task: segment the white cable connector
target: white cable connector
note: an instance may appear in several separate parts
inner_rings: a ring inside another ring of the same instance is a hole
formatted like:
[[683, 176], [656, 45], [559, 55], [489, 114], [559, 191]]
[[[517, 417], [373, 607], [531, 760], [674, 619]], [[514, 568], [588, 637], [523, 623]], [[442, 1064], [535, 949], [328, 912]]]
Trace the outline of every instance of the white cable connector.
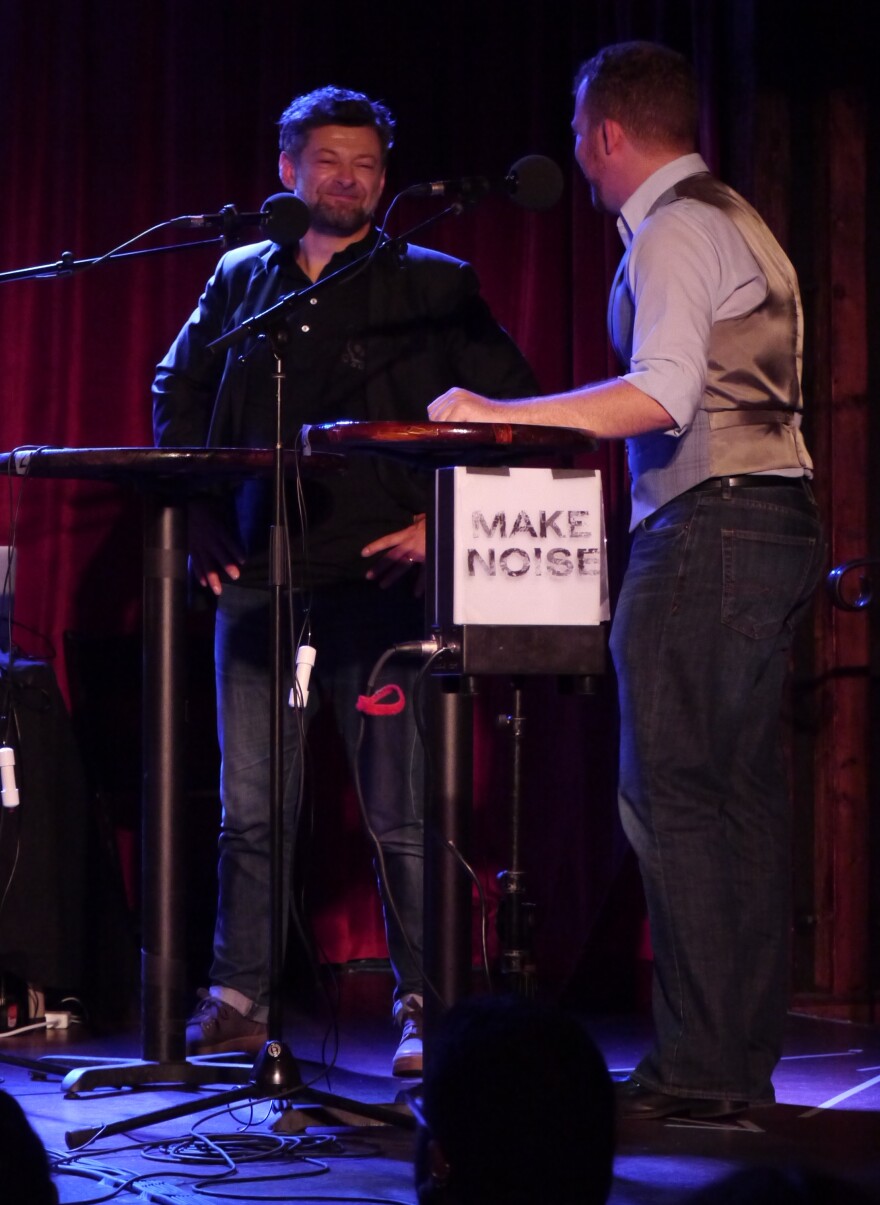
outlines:
[[314, 647], [309, 645], [300, 645], [296, 653], [296, 664], [295, 683], [290, 692], [289, 703], [290, 708], [300, 708], [305, 709], [308, 701], [310, 675], [316, 659], [316, 651]]
[[15, 776], [15, 755], [12, 747], [0, 745], [0, 795], [2, 795], [2, 806], [7, 809], [13, 809], [19, 806], [20, 801]]
[[69, 1029], [72, 1014], [68, 1011], [46, 1011], [45, 1018], [47, 1030], [52, 1030]]

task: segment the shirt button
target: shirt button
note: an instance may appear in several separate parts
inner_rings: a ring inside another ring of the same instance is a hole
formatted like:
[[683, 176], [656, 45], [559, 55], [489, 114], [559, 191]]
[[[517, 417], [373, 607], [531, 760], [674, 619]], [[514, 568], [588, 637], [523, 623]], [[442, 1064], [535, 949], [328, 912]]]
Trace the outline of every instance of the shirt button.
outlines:
[[301, 327], [301, 331], [304, 333], [308, 333], [310, 330], [310, 326], [307, 324], [303, 324]]
[[318, 304], [318, 299], [317, 297], [313, 297], [311, 298], [310, 299], [310, 304], [314, 306]]

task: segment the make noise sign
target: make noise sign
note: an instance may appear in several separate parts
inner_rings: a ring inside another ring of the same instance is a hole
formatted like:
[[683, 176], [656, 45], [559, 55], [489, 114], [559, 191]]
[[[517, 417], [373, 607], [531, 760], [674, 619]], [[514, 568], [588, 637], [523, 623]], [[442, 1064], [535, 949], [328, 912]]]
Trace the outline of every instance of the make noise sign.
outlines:
[[530, 625], [593, 625], [609, 619], [606, 551], [600, 475], [598, 471], [520, 468], [491, 469], [458, 467], [448, 471], [453, 474], [453, 622], [459, 624]]

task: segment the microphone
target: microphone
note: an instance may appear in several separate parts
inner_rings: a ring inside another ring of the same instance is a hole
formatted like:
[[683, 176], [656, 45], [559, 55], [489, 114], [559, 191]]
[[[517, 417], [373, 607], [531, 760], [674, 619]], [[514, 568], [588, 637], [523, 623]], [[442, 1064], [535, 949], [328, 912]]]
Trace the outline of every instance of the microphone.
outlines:
[[7, 809], [13, 809], [19, 806], [19, 793], [17, 787], [15, 773], [15, 754], [11, 747], [4, 745], [0, 747], [0, 796], [2, 796], [2, 808]]
[[289, 707], [305, 709], [308, 703], [310, 674], [316, 659], [316, 649], [309, 645], [301, 645], [296, 652], [295, 682], [290, 691], [289, 700]]
[[553, 160], [541, 155], [528, 155], [514, 163], [504, 178], [493, 178], [482, 176], [463, 177], [415, 185], [406, 190], [407, 195], [424, 196], [456, 196], [466, 201], [476, 201], [491, 192], [499, 192], [507, 195], [518, 204], [528, 209], [541, 210], [549, 208], [556, 203], [561, 195], [564, 182], [561, 170]]
[[267, 237], [282, 246], [290, 246], [296, 244], [308, 229], [310, 222], [310, 212], [307, 205], [292, 193], [284, 192], [269, 196], [259, 213], [238, 213], [234, 205], [226, 205], [219, 212], [196, 215], [186, 215], [172, 219], [169, 226], [190, 229], [220, 228], [228, 235], [243, 226], [254, 225], [262, 227]]
[[290, 191], [271, 195], [263, 204], [260, 215], [260, 223], [269, 239], [277, 244], [287, 247], [297, 244], [310, 227], [311, 215], [308, 205]]

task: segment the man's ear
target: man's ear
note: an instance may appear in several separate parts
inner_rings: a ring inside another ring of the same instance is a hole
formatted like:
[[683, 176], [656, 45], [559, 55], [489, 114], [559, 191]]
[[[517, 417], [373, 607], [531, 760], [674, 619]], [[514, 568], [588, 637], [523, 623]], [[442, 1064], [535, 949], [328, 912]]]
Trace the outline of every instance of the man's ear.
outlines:
[[625, 136], [623, 129], [619, 122], [609, 118], [603, 119], [601, 128], [604, 152], [608, 155], [619, 148]]
[[279, 176], [285, 187], [291, 191], [295, 191], [296, 181], [296, 171], [294, 161], [286, 152], [282, 151], [279, 158]]

